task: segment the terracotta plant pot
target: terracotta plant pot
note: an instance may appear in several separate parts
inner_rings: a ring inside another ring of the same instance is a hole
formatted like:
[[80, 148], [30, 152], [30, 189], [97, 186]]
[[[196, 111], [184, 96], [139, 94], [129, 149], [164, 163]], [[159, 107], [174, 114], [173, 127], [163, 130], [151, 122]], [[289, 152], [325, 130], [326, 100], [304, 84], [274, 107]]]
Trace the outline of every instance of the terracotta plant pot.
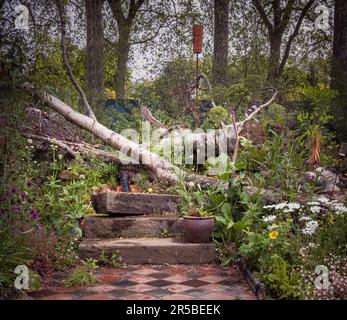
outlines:
[[183, 228], [186, 240], [190, 242], [198, 243], [209, 242], [211, 239], [214, 226], [214, 217], [204, 217], [188, 216], [184, 216], [183, 219]]

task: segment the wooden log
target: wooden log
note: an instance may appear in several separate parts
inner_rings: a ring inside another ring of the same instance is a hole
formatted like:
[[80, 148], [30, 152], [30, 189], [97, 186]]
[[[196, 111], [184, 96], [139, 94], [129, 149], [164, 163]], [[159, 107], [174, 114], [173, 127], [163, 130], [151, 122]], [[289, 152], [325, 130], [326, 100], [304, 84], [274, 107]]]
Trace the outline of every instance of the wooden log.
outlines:
[[97, 213], [103, 213], [121, 215], [136, 215], [156, 213], [178, 213], [178, 208], [179, 196], [174, 195], [160, 194], [129, 193], [115, 192], [110, 191], [96, 194], [92, 196], [93, 207]]

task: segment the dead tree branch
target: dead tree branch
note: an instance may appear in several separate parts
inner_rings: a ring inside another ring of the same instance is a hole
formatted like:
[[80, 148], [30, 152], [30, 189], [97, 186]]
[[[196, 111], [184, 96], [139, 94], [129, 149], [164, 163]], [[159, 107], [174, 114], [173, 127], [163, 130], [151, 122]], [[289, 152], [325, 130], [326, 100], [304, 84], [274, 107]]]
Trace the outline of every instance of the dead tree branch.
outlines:
[[35, 135], [33, 134], [25, 134], [26, 137], [31, 139], [45, 141], [50, 143], [56, 145], [66, 151], [72, 158], [76, 158], [76, 153], [73, 149], [69, 147], [65, 141], [63, 142], [64, 141], [57, 140], [54, 138], [47, 137]]

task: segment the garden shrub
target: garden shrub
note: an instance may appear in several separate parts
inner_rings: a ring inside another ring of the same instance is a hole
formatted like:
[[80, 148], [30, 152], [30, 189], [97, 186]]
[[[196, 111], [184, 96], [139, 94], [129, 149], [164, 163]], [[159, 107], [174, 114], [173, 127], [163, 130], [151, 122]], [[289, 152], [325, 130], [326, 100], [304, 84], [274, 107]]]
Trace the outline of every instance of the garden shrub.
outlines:
[[208, 111], [207, 116], [202, 126], [206, 129], [217, 129], [221, 128], [221, 123], [222, 121], [225, 125], [231, 123], [231, 117], [229, 113], [226, 109], [221, 106], [215, 106]]
[[236, 166], [254, 174], [249, 177], [254, 185], [266, 189], [273, 189], [280, 193], [282, 197], [291, 198], [296, 196], [298, 188], [301, 186], [309, 187], [309, 184], [305, 180], [302, 173], [304, 169], [304, 159], [309, 156], [306, 149], [300, 147], [298, 140], [294, 137], [293, 133], [285, 130], [280, 126], [276, 126], [275, 130], [270, 130], [270, 134], [264, 144], [255, 146], [246, 140], [241, 140], [241, 149], [237, 161]]
[[287, 111], [285, 107], [282, 105], [276, 103], [272, 103], [272, 104], [260, 112], [256, 117], [260, 122], [264, 128], [272, 128], [285, 125], [284, 124], [287, 116]]
[[217, 105], [220, 105], [226, 108], [234, 110], [241, 111], [241, 114], [244, 113], [246, 108], [251, 100], [250, 92], [245, 86], [245, 85], [241, 83], [237, 83], [230, 86], [217, 86], [213, 88], [212, 95], [213, 99]]

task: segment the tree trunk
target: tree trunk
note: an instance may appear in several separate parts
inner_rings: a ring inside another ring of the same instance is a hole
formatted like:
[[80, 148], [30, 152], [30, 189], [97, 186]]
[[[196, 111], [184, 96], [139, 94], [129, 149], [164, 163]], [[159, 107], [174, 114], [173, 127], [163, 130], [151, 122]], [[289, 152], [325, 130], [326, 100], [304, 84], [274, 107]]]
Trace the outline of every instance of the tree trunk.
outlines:
[[129, 56], [129, 45], [131, 25], [125, 24], [123, 25], [119, 25], [119, 38], [117, 46], [117, 70], [115, 76], [115, 89], [117, 98], [122, 100], [126, 98], [126, 86], [127, 72], [128, 68], [127, 67]]
[[145, 168], [150, 171], [159, 179], [172, 183], [177, 183], [178, 179], [177, 174], [185, 175], [185, 180], [197, 183], [204, 187], [209, 184], [221, 184], [220, 180], [193, 174], [185, 174], [185, 172], [170, 162], [154, 153], [151, 152], [144, 147], [128, 139], [104, 126], [97, 121], [76, 111], [66, 104], [54, 96], [42, 90], [37, 89], [29, 83], [23, 83], [20, 87], [27, 92], [33, 94], [43, 102], [48, 104], [52, 109], [64, 117], [68, 121], [88, 131], [100, 139], [105, 143], [120, 151], [121, 160], [124, 159], [124, 155], [136, 160]]
[[130, 42], [130, 34], [132, 26], [140, 8], [145, 2], [145, 0], [131, 0], [128, 9], [126, 13], [125, 10], [124, 1], [120, 0], [108, 0], [111, 9], [114, 17], [117, 23], [119, 37], [116, 50], [117, 60], [117, 70], [115, 76], [115, 86], [116, 94], [117, 98], [122, 100], [126, 98], [126, 94], [125, 90], [127, 75], [127, 65], [129, 56]]
[[228, 60], [228, 48], [229, 26], [229, 6], [230, 0], [215, 0], [214, 3], [214, 51], [212, 71], [212, 82], [214, 86], [226, 85], [228, 82], [228, 74], [227, 70]]
[[273, 85], [275, 85], [280, 75], [279, 72], [280, 62], [281, 56], [281, 52], [282, 34], [273, 32], [275, 33], [270, 34], [270, 51], [269, 62], [268, 77], [268, 81]]
[[103, 54], [103, 36], [102, 13], [102, 8], [104, 0], [85, 0], [86, 15], [87, 23], [87, 62], [86, 71], [88, 92], [89, 100], [91, 101], [104, 98], [104, 77]]
[[268, 80], [272, 85], [276, 86], [278, 80], [281, 76], [288, 59], [292, 45], [299, 32], [303, 21], [307, 13], [312, 6], [315, 0], [310, 0], [302, 7], [300, 15], [295, 25], [294, 30], [285, 44], [285, 46], [282, 59], [281, 56], [281, 45], [283, 36], [290, 25], [291, 16], [295, 9], [296, 0], [288, 0], [285, 6], [282, 9], [282, 2], [284, 5], [285, 1], [275, 0], [268, 2], [266, 6], [272, 4], [273, 19], [270, 19], [270, 15], [266, 11], [262, 0], [252, 0], [253, 4], [257, 10], [263, 22], [267, 29], [270, 43], [270, 51], [268, 71]]
[[341, 141], [347, 141], [347, 125], [346, 127], [347, 119], [347, 17], [347, 1], [343, 0], [335, 0], [334, 34], [332, 57], [331, 84], [332, 88], [339, 92], [339, 97], [334, 101], [333, 108], [334, 120], [338, 138]]

